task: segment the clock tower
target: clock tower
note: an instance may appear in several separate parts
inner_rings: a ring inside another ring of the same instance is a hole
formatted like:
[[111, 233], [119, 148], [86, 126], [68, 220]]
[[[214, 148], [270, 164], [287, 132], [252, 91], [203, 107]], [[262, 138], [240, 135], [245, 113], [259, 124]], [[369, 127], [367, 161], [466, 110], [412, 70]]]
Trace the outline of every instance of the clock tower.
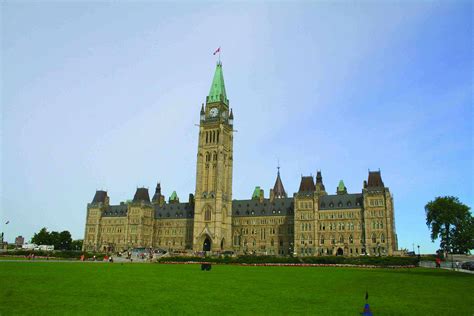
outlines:
[[213, 251], [230, 250], [232, 246], [231, 242], [232, 189], [233, 143], [233, 114], [229, 107], [229, 102], [226, 95], [222, 67], [220, 60], [217, 64], [209, 94], [206, 99], [206, 104], [202, 106], [200, 116], [196, 179], [193, 237], [193, 251]]

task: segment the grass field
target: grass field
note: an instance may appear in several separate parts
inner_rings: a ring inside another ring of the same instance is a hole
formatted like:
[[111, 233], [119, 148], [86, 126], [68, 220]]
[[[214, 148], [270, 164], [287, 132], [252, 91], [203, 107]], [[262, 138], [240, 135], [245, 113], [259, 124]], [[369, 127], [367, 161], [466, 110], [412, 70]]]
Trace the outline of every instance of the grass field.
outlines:
[[358, 315], [363, 307], [366, 288], [369, 292], [369, 301], [374, 315], [474, 315], [474, 275], [443, 270], [417, 269], [380, 269], [309, 267], [249, 267], [217, 265], [210, 272], [201, 271], [198, 265], [125, 264], [66, 262], [0, 262], [0, 315], [27, 314], [172, 314], [247, 314], [270, 315], [307, 314], [330, 315]]

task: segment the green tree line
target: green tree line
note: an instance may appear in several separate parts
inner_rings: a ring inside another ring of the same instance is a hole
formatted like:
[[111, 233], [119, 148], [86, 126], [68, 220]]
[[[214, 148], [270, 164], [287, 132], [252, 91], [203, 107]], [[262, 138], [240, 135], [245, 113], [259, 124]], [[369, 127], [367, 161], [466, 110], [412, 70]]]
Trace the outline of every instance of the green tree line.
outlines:
[[82, 240], [72, 240], [72, 237], [69, 231], [64, 231], [60, 232], [54, 231], [48, 232], [47, 228], [43, 227], [38, 233], [35, 233], [30, 242], [39, 245], [53, 245], [55, 250], [81, 250], [82, 246]]

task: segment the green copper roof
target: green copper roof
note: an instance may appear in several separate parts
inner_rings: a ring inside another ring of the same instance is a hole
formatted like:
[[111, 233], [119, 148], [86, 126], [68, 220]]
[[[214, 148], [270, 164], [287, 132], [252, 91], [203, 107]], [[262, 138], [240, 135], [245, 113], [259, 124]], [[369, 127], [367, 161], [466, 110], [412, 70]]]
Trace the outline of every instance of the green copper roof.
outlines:
[[219, 61], [216, 67], [216, 68], [214, 76], [208, 97], [207, 98], [207, 103], [217, 102], [221, 101], [226, 104], [228, 105], [228, 99], [227, 99], [225, 87], [223, 73], [222, 69], [222, 65]]
[[337, 188], [337, 194], [346, 194], [347, 192], [347, 190], [344, 184], [343, 180], [340, 180]]
[[345, 188], [345, 186], [343, 180], [340, 180], [339, 182], [338, 189], [339, 191], [343, 191]]
[[179, 199], [177, 195], [176, 191], [173, 191], [169, 199], [169, 201], [175, 201]]
[[260, 186], [256, 186], [252, 195], [252, 199], [259, 199], [260, 197]]

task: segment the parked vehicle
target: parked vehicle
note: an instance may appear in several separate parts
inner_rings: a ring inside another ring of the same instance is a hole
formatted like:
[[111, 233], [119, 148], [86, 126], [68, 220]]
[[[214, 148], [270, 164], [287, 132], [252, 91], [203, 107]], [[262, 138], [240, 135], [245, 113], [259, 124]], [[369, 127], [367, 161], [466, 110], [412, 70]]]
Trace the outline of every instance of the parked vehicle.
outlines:
[[474, 269], [474, 261], [467, 261], [469, 262], [464, 262], [461, 266], [462, 269], [473, 271]]
[[38, 247], [36, 244], [24, 244], [23, 246], [22, 244], [22, 249], [29, 250], [33, 250]]
[[52, 245], [41, 245], [37, 248], [39, 248], [39, 250], [46, 251], [52, 251], [54, 250], [54, 246]]

